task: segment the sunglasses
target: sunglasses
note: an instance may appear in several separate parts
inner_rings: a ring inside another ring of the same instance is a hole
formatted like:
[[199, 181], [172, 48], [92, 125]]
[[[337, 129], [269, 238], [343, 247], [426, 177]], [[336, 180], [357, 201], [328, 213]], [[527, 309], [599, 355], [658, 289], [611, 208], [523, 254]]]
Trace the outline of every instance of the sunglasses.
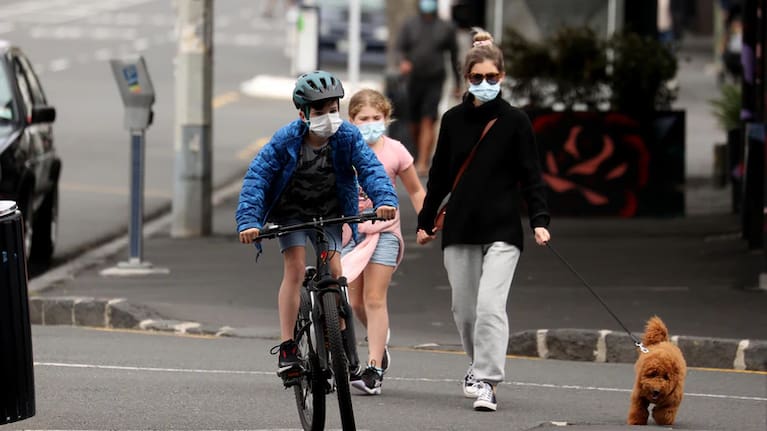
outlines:
[[472, 73], [468, 75], [469, 82], [474, 85], [478, 85], [482, 83], [483, 80], [486, 80], [488, 84], [493, 85], [497, 84], [499, 82], [501, 75], [500, 73], [490, 73], [484, 74], [476, 73]]

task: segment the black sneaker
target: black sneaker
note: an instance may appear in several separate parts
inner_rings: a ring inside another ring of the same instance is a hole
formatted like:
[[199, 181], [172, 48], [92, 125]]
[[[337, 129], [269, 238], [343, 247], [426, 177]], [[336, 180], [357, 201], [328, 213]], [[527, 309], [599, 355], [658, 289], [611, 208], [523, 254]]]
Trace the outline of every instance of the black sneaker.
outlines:
[[278, 367], [277, 374], [282, 378], [285, 385], [288, 386], [296, 383], [301, 374], [301, 363], [298, 354], [298, 347], [293, 339], [282, 342], [279, 346], [275, 346], [272, 350], [273, 355], [279, 347], [278, 356]]
[[479, 381], [477, 393], [477, 397], [473, 404], [474, 409], [478, 411], [497, 411], [497, 401], [494, 387], [488, 383]]
[[369, 365], [362, 373], [359, 380], [353, 381], [351, 383], [353, 387], [369, 395], [380, 395], [383, 377], [382, 369]]

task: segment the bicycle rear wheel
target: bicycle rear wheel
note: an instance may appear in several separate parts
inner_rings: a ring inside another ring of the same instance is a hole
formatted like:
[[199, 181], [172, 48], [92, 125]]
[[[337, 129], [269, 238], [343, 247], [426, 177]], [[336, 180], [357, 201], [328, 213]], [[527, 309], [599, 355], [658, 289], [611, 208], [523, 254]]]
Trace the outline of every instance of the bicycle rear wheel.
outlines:
[[304, 431], [319, 431], [324, 429], [326, 410], [326, 388], [327, 382], [321, 369], [317, 355], [310, 345], [310, 336], [308, 332], [298, 333], [310, 320], [311, 304], [308, 292], [302, 288], [299, 314], [296, 324], [296, 331], [295, 338], [298, 342], [299, 355], [302, 361], [303, 372], [297, 385], [293, 387], [300, 420]]
[[336, 294], [323, 294], [322, 299], [325, 318], [326, 329], [328, 338], [331, 364], [335, 381], [342, 426], [343, 430], [356, 430], [349, 384], [348, 363], [346, 356], [340, 327], [339, 308]]

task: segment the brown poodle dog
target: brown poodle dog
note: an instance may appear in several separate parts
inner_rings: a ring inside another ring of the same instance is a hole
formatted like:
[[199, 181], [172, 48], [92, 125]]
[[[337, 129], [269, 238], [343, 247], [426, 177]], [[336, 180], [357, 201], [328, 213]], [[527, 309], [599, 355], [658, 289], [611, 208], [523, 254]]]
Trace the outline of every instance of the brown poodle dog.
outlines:
[[643, 345], [649, 349], [649, 353], [640, 352], [635, 365], [636, 378], [631, 398], [631, 404], [628, 414], [627, 423], [631, 425], [647, 425], [649, 413], [648, 408], [650, 404], [654, 404], [652, 411], [653, 418], [658, 425], [672, 425], [683, 397], [686, 368], [686, 363], [680, 349], [669, 341], [668, 329], [659, 317], [655, 316], [648, 320], [643, 339]]

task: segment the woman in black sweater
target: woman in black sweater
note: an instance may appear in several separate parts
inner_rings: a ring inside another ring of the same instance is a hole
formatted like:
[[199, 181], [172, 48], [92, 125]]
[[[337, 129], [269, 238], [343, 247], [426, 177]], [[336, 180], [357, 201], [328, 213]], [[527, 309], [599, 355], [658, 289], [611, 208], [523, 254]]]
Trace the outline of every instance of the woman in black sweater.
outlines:
[[[472, 362], [463, 380], [464, 396], [475, 399], [473, 409], [494, 411], [497, 407], [495, 388], [503, 379], [509, 332], [506, 304], [516, 266], [524, 243], [519, 204], [516, 191], [521, 188], [535, 240], [541, 246], [551, 239], [548, 230], [549, 218], [537, 149], [530, 121], [525, 113], [511, 106], [500, 96], [500, 85], [504, 77], [503, 55], [488, 33], [481, 31], [474, 35], [474, 44], [467, 54], [463, 71], [470, 87], [462, 103], [448, 110], [442, 118], [438, 141], [427, 183], [427, 193], [418, 220], [418, 244], [424, 244], [435, 239], [434, 219], [444, 198], [450, 193], [442, 234], [444, 264], [452, 290], [452, 309], [463, 347]], [[477, 150], [452, 192], [454, 180], [475, 145]], [[480, 135], [493, 118], [494, 122], [480, 142]]]

